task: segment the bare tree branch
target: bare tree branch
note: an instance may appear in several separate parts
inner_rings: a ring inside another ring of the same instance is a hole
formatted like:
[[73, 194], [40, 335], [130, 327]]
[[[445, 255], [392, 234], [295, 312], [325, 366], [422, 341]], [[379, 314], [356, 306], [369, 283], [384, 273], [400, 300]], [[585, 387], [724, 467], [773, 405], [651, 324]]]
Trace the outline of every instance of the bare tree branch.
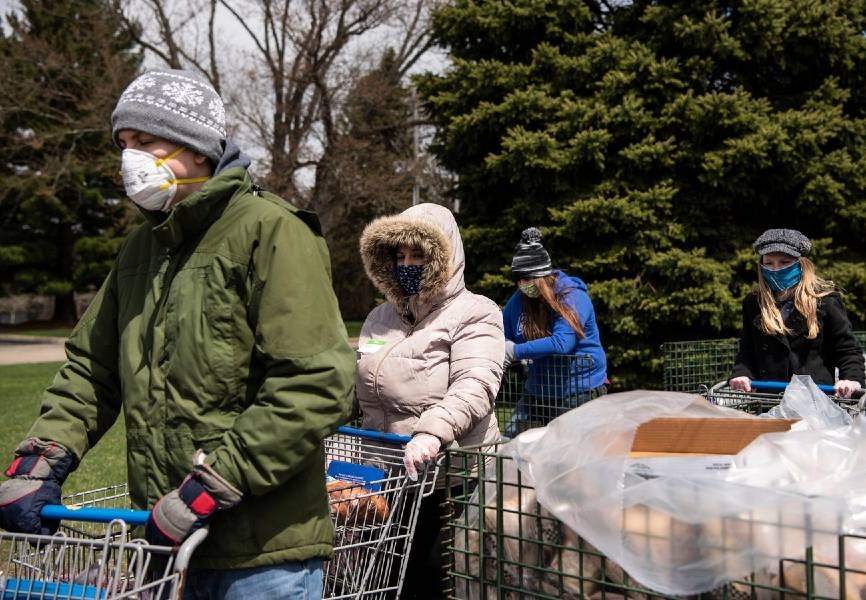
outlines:
[[[145, 9], [154, 29], [146, 33], [139, 26], [137, 40], [140, 45], [170, 66], [201, 70], [223, 95], [238, 99], [244, 105], [232, 111], [232, 117], [242, 124], [247, 136], [266, 146], [270, 174], [267, 181], [276, 191], [297, 197], [302, 196], [304, 186], [297, 178], [301, 172], [315, 167], [317, 159], [323, 155], [338, 131], [338, 118], [346, 91], [365, 68], [346, 68], [347, 53], [358, 51], [369, 33], [385, 28], [398, 33], [388, 46], [396, 53], [399, 76], [404, 77], [430, 47], [429, 22], [431, 0], [209, 0], [196, 8], [203, 17], [199, 22], [207, 31], [199, 49], [187, 32], [189, 19], [170, 10], [171, 0], [138, 0], [138, 6]], [[242, 69], [226, 68], [227, 53], [221, 45], [219, 25], [225, 26], [226, 16], [236, 30], [243, 32], [248, 55]], [[133, 29], [136, 24], [130, 8], [123, 14], [128, 26]], [[134, 0], [113, 0], [118, 6]]]

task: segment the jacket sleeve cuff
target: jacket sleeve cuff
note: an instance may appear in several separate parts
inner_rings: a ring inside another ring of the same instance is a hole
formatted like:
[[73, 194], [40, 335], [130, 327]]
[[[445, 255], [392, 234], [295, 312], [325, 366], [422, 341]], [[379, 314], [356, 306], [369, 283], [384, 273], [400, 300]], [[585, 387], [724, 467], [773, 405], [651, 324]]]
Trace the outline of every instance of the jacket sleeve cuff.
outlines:
[[735, 367], [732, 371], [728, 378], [728, 382], [729, 381], [734, 378], [743, 376], [747, 377], [751, 380], [754, 380], [755, 378], [750, 370], [742, 367]]
[[449, 446], [454, 440], [454, 427], [446, 422], [442, 419], [435, 416], [429, 411], [421, 416], [414, 429], [413, 434], [425, 433], [435, 436], [440, 440], [442, 448]]

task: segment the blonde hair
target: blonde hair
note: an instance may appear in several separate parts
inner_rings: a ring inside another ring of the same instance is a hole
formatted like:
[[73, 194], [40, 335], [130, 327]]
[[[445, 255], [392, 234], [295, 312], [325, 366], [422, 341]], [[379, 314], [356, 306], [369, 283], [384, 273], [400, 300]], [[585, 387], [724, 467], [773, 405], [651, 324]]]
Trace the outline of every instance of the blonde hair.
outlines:
[[[826, 296], [837, 290], [833, 281], [823, 279], [817, 276], [815, 266], [808, 258], [802, 256], [798, 259], [801, 270], [801, 280], [793, 289], [785, 290], [783, 296], [793, 295], [795, 309], [805, 318], [807, 326], [807, 339], [814, 339], [818, 334], [819, 330], [817, 316], [818, 299]], [[776, 297], [765, 281], [761, 267], [761, 261], [759, 258], [758, 275], [758, 301], [760, 313], [760, 327], [763, 332], [770, 335], [786, 335], [791, 332], [785, 324], [780, 311], [776, 303]]]
[[555, 290], [555, 283], [558, 276], [554, 273], [549, 275], [532, 279], [539, 291], [539, 298], [531, 298], [524, 295], [523, 302], [523, 310], [521, 317], [524, 337], [528, 340], [540, 339], [551, 334], [550, 309], [560, 315], [577, 333], [578, 338], [583, 339], [586, 335], [576, 311], [564, 301], [567, 290], [558, 295]]

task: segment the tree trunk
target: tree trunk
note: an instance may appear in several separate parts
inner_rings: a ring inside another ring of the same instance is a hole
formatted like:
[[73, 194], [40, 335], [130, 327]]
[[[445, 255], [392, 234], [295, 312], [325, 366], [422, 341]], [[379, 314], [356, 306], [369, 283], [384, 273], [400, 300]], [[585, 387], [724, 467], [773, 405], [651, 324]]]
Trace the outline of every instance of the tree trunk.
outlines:
[[68, 323], [73, 324], [77, 322], [78, 315], [73, 291], [61, 294], [54, 295], [54, 309], [52, 321], [62, 323]]

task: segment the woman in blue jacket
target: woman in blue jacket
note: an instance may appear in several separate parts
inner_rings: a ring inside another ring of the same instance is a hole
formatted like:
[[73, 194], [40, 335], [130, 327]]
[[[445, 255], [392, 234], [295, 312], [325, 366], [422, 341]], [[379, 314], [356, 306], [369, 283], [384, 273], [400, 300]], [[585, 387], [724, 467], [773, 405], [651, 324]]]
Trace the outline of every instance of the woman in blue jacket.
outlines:
[[601, 343], [593, 306], [583, 281], [553, 268], [549, 255], [541, 243], [541, 232], [532, 226], [523, 231], [512, 262], [512, 272], [518, 288], [506, 304], [503, 315], [506, 344], [506, 363], [521, 361], [528, 363], [528, 374], [517, 406], [505, 431], [505, 435], [511, 437], [530, 427], [544, 425], [561, 414], [607, 392], [606, 356]]

